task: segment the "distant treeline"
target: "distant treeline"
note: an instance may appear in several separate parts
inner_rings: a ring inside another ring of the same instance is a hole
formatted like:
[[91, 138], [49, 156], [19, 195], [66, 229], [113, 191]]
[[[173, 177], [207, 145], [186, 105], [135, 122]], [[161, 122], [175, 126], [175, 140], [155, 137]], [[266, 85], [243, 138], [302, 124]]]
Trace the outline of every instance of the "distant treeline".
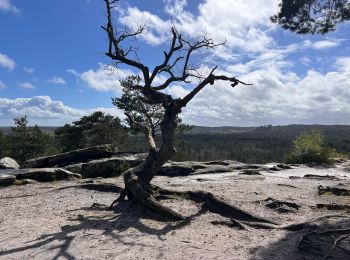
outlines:
[[[350, 126], [337, 125], [333, 126], [311, 125], [290, 125], [288, 126], [238, 127], [194, 127], [188, 132], [176, 135], [176, 147], [178, 152], [174, 160], [180, 161], [189, 160], [204, 161], [228, 159], [252, 163], [261, 163], [275, 161], [282, 161], [291, 150], [296, 137], [302, 133], [314, 129], [318, 129], [324, 134], [327, 147], [333, 148], [341, 153], [350, 154]], [[147, 145], [143, 135], [131, 135], [120, 119], [100, 112], [95, 112], [63, 127], [53, 128], [27, 127], [27, 117], [14, 119], [14, 127], [0, 129], [0, 157], [9, 156], [17, 160], [21, 163], [28, 159], [91, 146], [110, 143], [116, 146], [119, 151], [147, 152]]]
[[52, 132], [46, 132], [36, 125], [29, 128], [27, 118], [23, 117], [14, 119], [14, 126], [9, 129], [4, 129], [7, 131], [0, 131], [0, 157], [8, 156], [13, 158], [21, 164], [26, 160], [42, 156], [50, 155], [93, 146], [105, 144], [111, 144], [123, 150], [127, 149], [129, 135], [126, 127], [122, 125], [120, 119], [100, 112], [96, 112], [90, 115], [84, 116], [71, 124], [67, 124], [62, 127], [57, 128]]
[[[288, 126], [265, 126], [253, 128], [223, 127], [217, 127], [213, 128], [207, 127], [195, 127], [190, 131], [181, 135], [177, 135], [177, 156], [173, 159], [177, 161], [190, 160], [204, 161], [217, 160], [224, 160], [226, 159], [249, 163], [282, 162], [290, 152], [293, 147], [293, 142], [300, 134], [317, 129], [325, 136], [325, 146], [335, 150], [340, 153], [349, 155], [350, 151], [350, 126], [336, 125], [332, 126], [316, 125], [290, 125]], [[146, 143], [142, 136], [133, 136], [130, 141], [130, 149], [140, 152], [145, 152]]]

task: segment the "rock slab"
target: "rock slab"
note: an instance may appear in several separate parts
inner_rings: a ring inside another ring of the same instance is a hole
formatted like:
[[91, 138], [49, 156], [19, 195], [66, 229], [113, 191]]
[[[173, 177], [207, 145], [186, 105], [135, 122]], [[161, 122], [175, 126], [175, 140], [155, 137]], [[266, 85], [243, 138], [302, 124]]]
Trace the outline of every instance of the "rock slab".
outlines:
[[42, 157], [34, 159], [28, 160], [24, 163], [25, 168], [40, 168], [57, 167], [61, 167], [66, 166], [71, 164], [75, 164], [85, 162], [92, 160], [110, 157], [115, 154], [116, 150], [112, 145], [109, 144], [97, 146], [81, 149], [59, 154], [51, 156]]
[[[59, 168], [42, 168], [38, 169], [32, 168], [28, 168], [30, 169], [23, 169], [3, 171], [0, 174], [0, 178], [2, 178], [5, 183], [7, 179], [9, 183], [10, 181], [14, 179], [14, 180], [10, 185], [14, 184], [15, 180], [23, 180], [28, 179], [35, 180], [39, 182], [49, 182], [59, 180], [67, 180], [73, 178], [81, 178], [80, 174], [73, 173], [67, 170]], [[8, 176], [12, 176], [13, 177], [8, 177]]]
[[118, 176], [128, 169], [136, 166], [140, 164], [145, 158], [147, 154], [120, 154], [120, 155], [102, 159], [89, 161], [90, 162], [71, 165], [64, 167], [64, 169], [80, 174], [84, 178], [94, 178], [99, 177], [108, 178]]

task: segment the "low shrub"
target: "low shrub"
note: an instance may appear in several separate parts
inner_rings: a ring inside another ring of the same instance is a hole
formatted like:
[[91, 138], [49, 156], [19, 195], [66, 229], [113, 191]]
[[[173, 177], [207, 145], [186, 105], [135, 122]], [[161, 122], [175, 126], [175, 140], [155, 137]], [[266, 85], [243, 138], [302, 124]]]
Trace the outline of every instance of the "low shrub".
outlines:
[[294, 140], [293, 144], [293, 148], [291, 152], [286, 156], [285, 161], [287, 163], [310, 164], [328, 164], [332, 163], [331, 156], [336, 152], [330, 149], [325, 146], [325, 139], [323, 134], [317, 129], [314, 129], [309, 132], [303, 132]]

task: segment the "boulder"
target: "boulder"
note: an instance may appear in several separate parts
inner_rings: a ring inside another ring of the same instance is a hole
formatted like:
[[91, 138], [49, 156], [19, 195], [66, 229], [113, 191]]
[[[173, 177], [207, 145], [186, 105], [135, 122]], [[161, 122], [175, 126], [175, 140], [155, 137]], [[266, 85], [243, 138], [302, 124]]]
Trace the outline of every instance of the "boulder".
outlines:
[[66, 166], [64, 169], [80, 174], [84, 178], [92, 178], [101, 177], [106, 178], [118, 176], [128, 169], [134, 167], [138, 165], [146, 158], [147, 154], [128, 154], [124, 153], [126, 154], [121, 154], [114, 156], [110, 158], [106, 158], [102, 159], [89, 161], [90, 162]]
[[77, 163], [79, 164], [74, 164], [63, 167], [65, 169], [71, 172], [80, 174], [81, 172], [81, 170], [83, 163]]
[[1, 159], [0, 160], [0, 169], [19, 169], [20, 167], [20, 165], [13, 159], [9, 157], [5, 157]]
[[59, 154], [51, 156], [42, 157], [34, 159], [28, 160], [24, 163], [25, 168], [39, 168], [56, 167], [60, 167], [83, 162], [87, 162], [91, 160], [105, 158], [110, 157], [115, 154], [115, 148], [111, 145], [105, 144], [107, 145], [103, 145], [97, 146], [81, 149]]
[[141, 163], [145, 159], [137, 156], [124, 156], [122, 157], [114, 157], [105, 159], [95, 160], [82, 164], [81, 170], [80, 174], [81, 174], [83, 178], [90, 178], [101, 177], [106, 178], [118, 176], [122, 174], [122, 173], [130, 168], [135, 167]]
[[16, 177], [14, 175], [6, 174], [0, 174], [0, 187], [6, 187], [14, 184], [16, 180]]
[[28, 179], [35, 180], [39, 182], [47, 182], [59, 180], [66, 180], [74, 178], [81, 178], [80, 174], [73, 173], [64, 169], [58, 168], [43, 168], [37, 169], [33, 168], [30, 168], [26, 169], [10, 170], [2, 174], [0, 176], [4, 176], [5, 173], [6, 176], [6, 174], [14, 176], [16, 180], [23, 180]]
[[221, 173], [232, 172], [236, 168], [231, 165], [229, 161], [221, 161], [203, 162], [186, 161], [182, 162], [173, 162], [167, 163], [162, 167], [160, 171], [157, 175], [170, 177], [185, 176], [197, 174]]
[[183, 176], [187, 176], [193, 174], [195, 171], [196, 170], [192, 168], [192, 165], [177, 165], [173, 163], [168, 163], [164, 165], [158, 173], [157, 175], [162, 176], [174, 177]]

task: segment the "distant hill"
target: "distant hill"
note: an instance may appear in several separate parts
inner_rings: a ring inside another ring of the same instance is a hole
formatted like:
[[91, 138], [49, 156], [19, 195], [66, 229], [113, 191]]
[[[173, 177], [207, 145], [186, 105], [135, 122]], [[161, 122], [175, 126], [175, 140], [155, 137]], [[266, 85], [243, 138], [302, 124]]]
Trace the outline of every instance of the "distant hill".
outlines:
[[295, 125], [277, 126], [271, 126], [249, 127], [232, 127], [228, 126], [218, 127], [214, 127], [194, 126], [192, 130], [185, 133], [188, 134], [227, 134], [242, 135], [248, 137], [272, 137], [286, 139], [294, 138], [302, 132], [311, 130], [315, 128], [320, 130], [327, 136], [332, 136], [336, 135], [345, 136], [350, 136], [350, 125], [311, 125], [293, 124]]
[[[176, 147], [178, 152], [174, 160], [181, 161], [186, 160], [205, 161], [231, 159], [243, 162], [256, 163], [261, 163], [275, 161], [282, 161], [285, 156], [290, 150], [293, 144], [293, 140], [301, 133], [316, 128], [323, 132], [328, 146], [335, 149], [339, 152], [346, 154], [350, 154], [350, 125], [289, 125], [285, 126], [238, 127], [222, 126], [224, 127], [214, 127], [194, 126], [192, 130], [177, 136], [176, 143]], [[144, 136], [141, 134], [130, 138], [126, 151], [147, 152], [148, 150]], [[40, 127], [43, 131], [51, 135], [58, 127]], [[0, 127], [3, 132], [9, 132], [11, 127]]]
[[[316, 128], [324, 133], [327, 146], [334, 148], [340, 153], [350, 154], [350, 125], [289, 125], [285, 126], [272, 126], [250, 127], [211, 127], [195, 126], [193, 129], [178, 137], [176, 148], [178, 152], [174, 161], [191, 160], [195, 160], [204, 161], [230, 159], [252, 163], [261, 163], [275, 161], [283, 161], [284, 156], [289, 152], [292, 147], [294, 139], [301, 133]], [[147, 152], [147, 146], [142, 135], [132, 142], [132, 150]]]
[[[260, 137], [258, 138], [267, 137], [272, 137], [276, 138], [289, 139], [294, 138], [302, 132], [305, 131], [309, 131], [315, 128], [319, 129], [327, 136], [350, 136], [350, 125], [311, 125], [293, 124], [295, 125], [275, 126], [244, 127], [226, 126], [215, 127], [199, 126], [195, 126], [189, 131], [184, 134], [189, 135], [195, 135], [202, 134], [209, 135], [226, 134], [241, 135], [247, 137]], [[47, 133], [52, 133], [59, 127], [51, 126], [40, 127], [41, 130]], [[10, 131], [12, 127], [0, 127], [0, 130], [6, 133]]]
[[215, 127], [195, 126], [189, 131], [185, 133], [188, 134], [231, 134], [244, 133], [255, 130], [257, 128], [255, 127], [237, 127], [229, 126]]

